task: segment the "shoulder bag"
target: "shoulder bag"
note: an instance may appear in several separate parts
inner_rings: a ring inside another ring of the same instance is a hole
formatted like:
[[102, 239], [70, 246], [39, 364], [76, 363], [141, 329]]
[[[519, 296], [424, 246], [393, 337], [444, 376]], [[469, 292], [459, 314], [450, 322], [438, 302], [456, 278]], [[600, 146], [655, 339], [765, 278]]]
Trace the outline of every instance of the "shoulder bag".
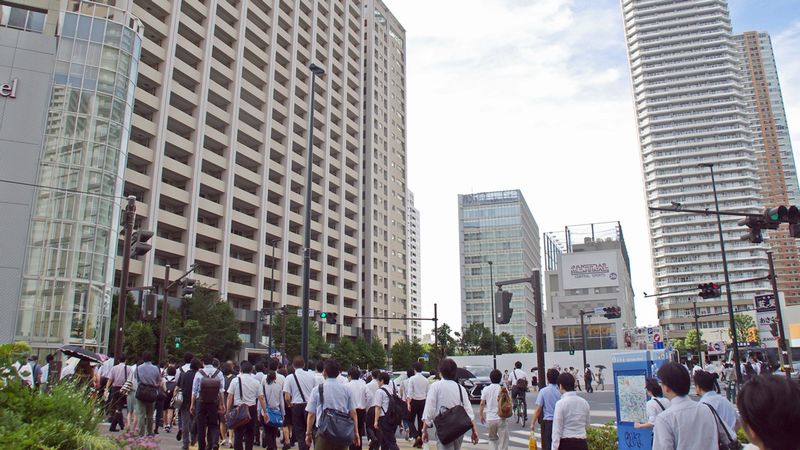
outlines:
[[304, 404], [308, 403], [304, 394], [300, 384], [296, 373], [294, 374], [293, 375], [294, 379]]
[[269, 403], [266, 392], [265, 385], [262, 385], [262, 390], [264, 394], [265, 402], [267, 407], [268, 425], [277, 428], [283, 427], [283, 410], [279, 407], [273, 407], [269, 405]]
[[472, 422], [467, 413], [463, 405], [463, 391], [461, 386], [453, 380], [456, 385], [459, 392], [460, 403], [450, 408], [441, 407], [442, 410], [433, 420], [439, 440], [442, 444], [447, 445], [464, 435], [468, 430], [472, 429]]
[[317, 419], [319, 435], [333, 445], [346, 447], [352, 443], [354, 438], [354, 423], [353, 419], [348, 412], [343, 412], [329, 408], [325, 408], [324, 403], [324, 394], [323, 389], [324, 385], [319, 385], [319, 399], [322, 410], [321, 417]]
[[718, 446], [719, 450], [742, 450], [742, 445], [734, 435], [732, 437], [727, 427], [722, 421], [715, 409], [711, 405], [706, 403], [706, 404], [713, 414], [715, 419], [718, 437]]
[[665, 407], [663, 405], [657, 398], [653, 397], [653, 399], [658, 405], [662, 410], [663, 411], [665, 411]]
[[252, 419], [250, 415], [249, 406], [243, 402], [243, 395], [242, 380], [240, 376], [239, 381], [240, 401], [239, 405], [228, 411], [225, 417], [228, 428], [232, 429], [236, 429], [249, 423]]
[[146, 403], [151, 403], [155, 402], [158, 398], [158, 394], [159, 388], [153, 385], [149, 384], [145, 384], [140, 382], [138, 374], [139, 367], [136, 368], [135, 375], [137, 380], [138, 386], [135, 394], [135, 398], [140, 401]]

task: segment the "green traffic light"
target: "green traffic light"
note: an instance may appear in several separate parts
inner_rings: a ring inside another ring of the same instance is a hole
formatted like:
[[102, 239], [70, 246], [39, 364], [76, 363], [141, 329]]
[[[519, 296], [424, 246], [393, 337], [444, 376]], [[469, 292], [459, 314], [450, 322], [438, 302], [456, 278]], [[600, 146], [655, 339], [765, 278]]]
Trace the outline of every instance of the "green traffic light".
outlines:
[[325, 319], [327, 318], [328, 313], [325, 312], [321, 312], [320, 314], [320, 318]]
[[776, 221], [780, 219], [780, 215], [778, 213], [774, 213], [769, 216], [771, 220]]

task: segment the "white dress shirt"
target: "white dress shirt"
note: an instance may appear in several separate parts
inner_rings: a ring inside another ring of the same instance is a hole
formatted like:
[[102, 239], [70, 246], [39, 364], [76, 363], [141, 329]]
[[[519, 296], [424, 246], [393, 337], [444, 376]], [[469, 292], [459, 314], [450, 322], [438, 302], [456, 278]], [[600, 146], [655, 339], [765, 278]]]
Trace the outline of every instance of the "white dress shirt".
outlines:
[[432, 426], [434, 418], [439, 414], [441, 408], [451, 408], [460, 404], [464, 407], [470, 419], [474, 421], [474, 412], [467, 393], [461, 385], [452, 380], [441, 380], [432, 384], [428, 391], [423, 417], [428, 426]]
[[315, 380], [315, 386], [321, 384], [323, 384], [325, 380], [323, 373], [317, 372], [314, 374]]
[[718, 450], [718, 436], [716, 420], [708, 407], [695, 402], [685, 396], [676, 396], [671, 401], [670, 407], [656, 417], [653, 438], [653, 450], [682, 450], [686, 449], [699, 450]]
[[[256, 406], [259, 395], [262, 395], [261, 386], [258, 380], [251, 374], [242, 373], [232, 380], [228, 388], [227, 392], [229, 395], [233, 395], [233, 405], [237, 406], [243, 403], [249, 406]], [[241, 392], [240, 389], [240, 383], [241, 385]]]
[[501, 419], [498, 414], [498, 400], [501, 388], [501, 385], [492, 383], [484, 388], [481, 393], [481, 401], [485, 401], [484, 410], [485, 419], [487, 422], [498, 421]]
[[378, 389], [374, 397], [373, 398], [372, 407], [376, 406], [380, 407], [378, 417], [384, 416], [389, 407], [390, 399], [386, 392], [392, 392], [388, 389], [388, 385]]
[[115, 364], [115, 358], [109, 358], [104, 361], [100, 367], [99, 366], [98, 373], [99, 377], [104, 378], [108, 377], [111, 370]]
[[646, 411], [648, 418], [648, 424], [655, 424], [656, 417], [670, 406], [670, 401], [666, 398], [652, 398], [646, 402]]
[[366, 410], [371, 404], [371, 397], [372, 397], [365, 381], [360, 379], [355, 379], [348, 382], [348, 385], [353, 395], [354, 408], [358, 410]]
[[527, 380], [528, 378], [524, 371], [515, 368], [511, 373], [508, 378], [512, 381], [512, 385], [515, 385], [519, 379], [523, 379]]
[[573, 391], [562, 393], [561, 399], [556, 402], [554, 415], [552, 435], [552, 450], [558, 450], [561, 438], [570, 438], [587, 439], [586, 429], [590, 424], [590, 408], [588, 402]]
[[728, 427], [729, 431], [735, 430], [738, 417], [737, 411], [731, 403], [730, 401], [715, 392], [711, 391], [704, 394], [698, 402], [708, 404], [714, 408], [720, 417], [723, 423]]
[[408, 387], [407, 396], [413, 400], [425, 400], [427, 396], [428, 391], [430, 384], [426, 378], [420, 373], [416, 373], [415, 375], [411, 377], [408, 381]]
[[375, 378], [368, 383], [367, 382], [366, 386], [370, 394], [373, 398], [379, 388], [379, 384], [377, 380]]
[[[307, 403], [310, 398], [312, 390], [317, 384], [315, 374], [302, 369], [296, 369], [293, 374], [287, 376], [283, 387], [283, 391], [289, 394], [292, 405], [297, 404]], [[300, 390], [298, 390], [298, 382], [302, 390], [302, 396]]]

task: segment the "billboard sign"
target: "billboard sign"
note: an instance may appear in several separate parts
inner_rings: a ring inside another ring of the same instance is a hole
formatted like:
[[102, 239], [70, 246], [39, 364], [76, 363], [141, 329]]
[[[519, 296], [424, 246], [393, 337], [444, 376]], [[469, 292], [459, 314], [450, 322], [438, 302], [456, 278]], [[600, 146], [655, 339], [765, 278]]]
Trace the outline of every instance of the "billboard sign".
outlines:
[[568, 253], [561, 256], [562, 277], [564, 289], [580, 289], [602, 287], [619, 286], [616, 251], [600, 251], [598, 252], [586, 252]]
[[767, 348], [777, 348], [777, 340], [772, 334], [771, 329], [771, 325], [777, 321], [777, 315], [775, 298], [773, 294], [759, 295], [754, 297], [754, 305], [756, 309], [756, 315], [755, 319], [761, 344]]

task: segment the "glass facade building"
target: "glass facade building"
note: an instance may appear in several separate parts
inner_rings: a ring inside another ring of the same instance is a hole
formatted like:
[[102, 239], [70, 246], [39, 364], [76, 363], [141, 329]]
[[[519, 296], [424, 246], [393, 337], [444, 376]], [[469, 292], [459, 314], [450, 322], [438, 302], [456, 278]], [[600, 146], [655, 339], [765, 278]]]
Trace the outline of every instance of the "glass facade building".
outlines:
[[[462, 325], [465, 327], [473, 323], [483, 323], [490, 326], [493, 319], [491, 310], [494, 293], [490, 277], [497, 281], [529, 277], [532, 271], [540, 268], [539, 230], [535, 220], [520, 190], [510, 190], [466, 195], [459, 195], [459, 225], [461, 284], [461, 305]], [[533, 293], [531, 285], [526, 283], [503, 288], [513, 293], [512, 302], [513, 313], [510, 324], [496, 326], [496, 333], [509, 332], [518, 340], [522, 336], [532, 337], [535, 332]], [[489, 266], [492, 261], [492, 274]]]
[[43, 141], [32, 208], [17, 318], [15, 339], [28, 342], [35, 348], [56, 348], [67, 343], [106, 351], [114, 276], [114, 262], [119, 232], [124, 173], [143, 28], [139, 21], [123, 9], [84, 1], [71, 1], [65, 11], [58, 11], [57, 46]]

